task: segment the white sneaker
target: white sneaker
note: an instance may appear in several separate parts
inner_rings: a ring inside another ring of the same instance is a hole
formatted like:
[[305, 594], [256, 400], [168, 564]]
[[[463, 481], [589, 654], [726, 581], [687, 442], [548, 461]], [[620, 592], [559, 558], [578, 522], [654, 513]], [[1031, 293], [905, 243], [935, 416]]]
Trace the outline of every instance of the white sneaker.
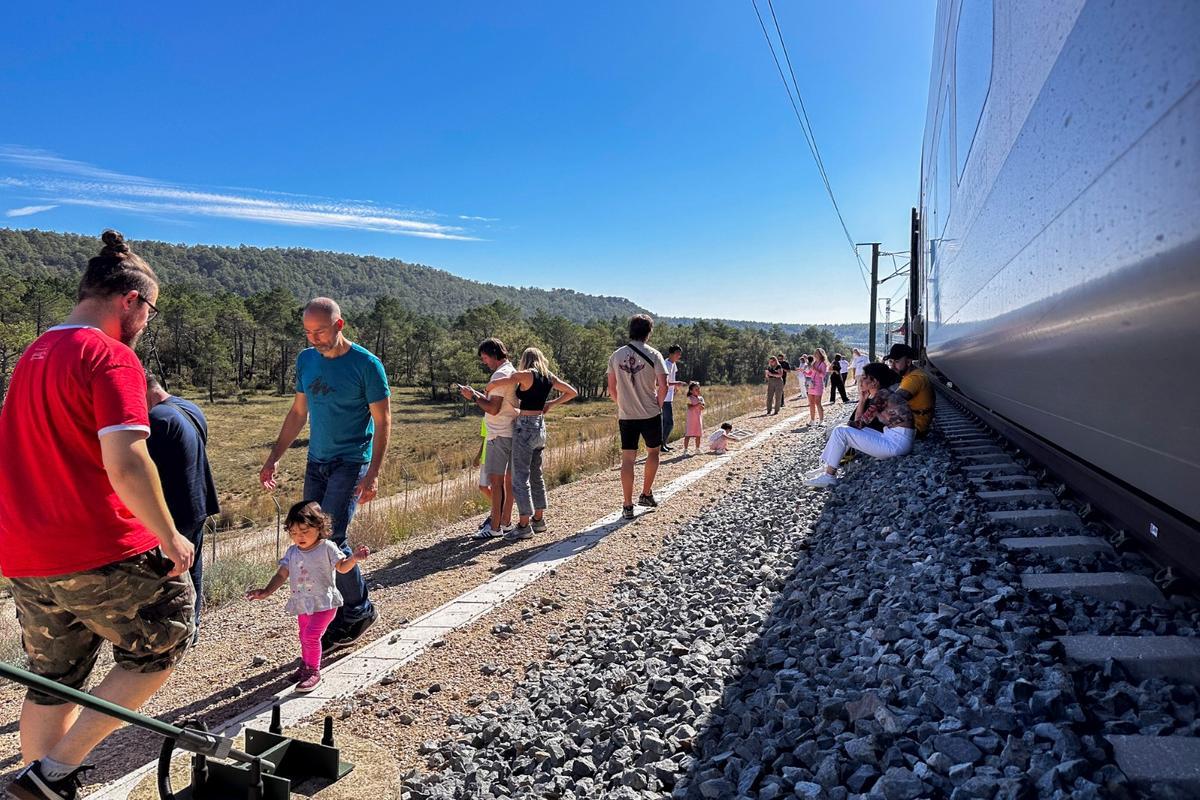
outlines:
[[804, 482], [805, 485], [816, 488], [830, 488], [837, 484], [837, 478], [822, 470], [821, 474], [811, 478], [806, 479]]
[[490, 525], [484, 525], [475, 532], [471, 537], [472, 539], [479, 540], [487, 540], [501, 536], [503, 532], [494, 530]]

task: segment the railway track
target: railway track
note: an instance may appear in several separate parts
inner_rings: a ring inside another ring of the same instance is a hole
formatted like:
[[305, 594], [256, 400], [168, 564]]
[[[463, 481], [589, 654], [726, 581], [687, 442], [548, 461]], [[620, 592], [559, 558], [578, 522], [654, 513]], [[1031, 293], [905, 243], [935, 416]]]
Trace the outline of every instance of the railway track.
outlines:
[[[990, 509], [984, 512], [990, 524], [1008, 532], [999, 542], [1023, 568], [1020, 577], [1022, 590], [1055, 598], [1082, 600], [1082, 611], [1116, 608], [1105, 633], [1061, 632], [1047, 648], [1069, 668], [1084, 696], [1103, 699], [1124, 690], [1117, 683], [1167, 698], [1181, 693], [1194, 696], [1200, 681], [1200, 634], [1190, 625], [1139, 624], [1139, 620], [1154, 620], [1151, 609], [1196, 609], [1195, 587], [1179, 578], [1171, 565], [1157, 565], [1135, 552], [1124, 533], [1088, 519], [1093, 500], [1071, 497], [1063, 484], [1046, 485], [1049, 472], [995, 432], [979, 418], [954, 401], [939, 404], [937, 424], [975, 498]], [[1152, 797], [1200, 797], [1200, 736], [1179, 734], [1178, 726], [1163, 726], [1158, 736], [1139, 732], [1138, 719], [1123, 720], [1109, 708], [1090, 708], [1084, 703], [1087, 725], [1101, 735], [1112, 759], [1134, 786]]]

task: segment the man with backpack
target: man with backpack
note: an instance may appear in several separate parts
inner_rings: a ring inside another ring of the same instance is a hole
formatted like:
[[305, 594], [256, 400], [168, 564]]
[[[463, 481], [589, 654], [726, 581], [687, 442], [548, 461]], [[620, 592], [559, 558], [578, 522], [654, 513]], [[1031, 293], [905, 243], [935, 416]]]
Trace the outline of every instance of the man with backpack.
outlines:
[[608, 394], [617, 405], [621, 444], [621, 479], [623, 494], [623, 518], [634, 518], [633, 489], [635, 464], [640, 440], [644, 440], [647, 450], [642, 492], [637, 501], [638, 506], [654, 508], [658, 505], [653, 495], [653, 483], [659, 466], [661, 446], [663, 442], [662, 409], [667, 393], [667, 367], [661, 353], [646, 344], [653, 327], [653, 320], [647, 315], [639, 314], [632, 317], [629, 324], [629, 342], [615, 351], [609, 359], [607, 375]]

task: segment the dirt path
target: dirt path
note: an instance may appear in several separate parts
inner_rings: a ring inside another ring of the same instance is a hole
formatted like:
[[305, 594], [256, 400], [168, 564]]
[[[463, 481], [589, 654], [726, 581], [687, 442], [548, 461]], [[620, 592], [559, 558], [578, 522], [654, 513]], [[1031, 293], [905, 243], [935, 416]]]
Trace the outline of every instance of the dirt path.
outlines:
[[[609, 537], [562, 572], [539, 581], [526, 592], [407, 667], [397, 683], [364, 693], [348, 722], [358, 733], [394, 743], [405, 763], [416, 763], [414, 742], [431, 737], [449, 712], [467, 710], [467, 698], [505, 692], [524, 665], [545, 655], [554, 627], [582, 617], [589, 601], [602, 601], [625, 566], [655, 551], [669, 532], [700, 511], [730, 483], [752, 474], [778, 448], [817, 443], [821, 429], [785, 431], [760, 448], [733, 459], [729, 468], [713, 473], [659, 511]], [[496, 541], [477, 543], [468, 538], [481, 517], [412, 537], [371, 557], [366, 576], [381, 617], [369, 635], [376, 637], [461, 594], [619, 506], [619, 473], [610, 469], [551, 491], [548, 532], [530, 541], [507, 545]], [[145, 711], [172, 721], [202, 718], [211, 724], [230, 718], [285, 688], [298, 655], [294, 621], [282, 611], [285, 592], [262, 603], [233, 602], [204, 617], [200, 643]], [[158, 743], [138, 732], [126, 730], [110, 738], [93, 756], [100, 766], [91, 779], [101, 784], [154, 757]], [[10, 773], [18, 764], [17, 720], [22, 694], [15, 686], [0, 687], [1, 772]], [[659, 483], [691, 471], [714, 456], [685, 457], [675, 453], [662, 461]], [[779, 419], [756, 415], [738, 418], [737, 426], [758, 432]], [[511, 638], [497, 638], [489, 632], [499, 619], [518, 623]], [[440, 682], [443, 688], [423, 703], [411, 699], [412, 692]], [[550, 603], [523, 615], [521, 610], [536, 597], [547, 597]], [[496, 663], [495, 675], [481, 676], [479, 664]], [[784, 413], [797, 413], [797, 406], [790, 402]]]

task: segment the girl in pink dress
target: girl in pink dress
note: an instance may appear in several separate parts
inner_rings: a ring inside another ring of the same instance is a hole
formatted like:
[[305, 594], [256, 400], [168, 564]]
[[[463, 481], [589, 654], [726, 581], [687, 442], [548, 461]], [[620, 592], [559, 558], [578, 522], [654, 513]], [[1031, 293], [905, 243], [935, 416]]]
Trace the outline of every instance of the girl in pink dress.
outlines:
[[810, 424], [815, 422], [824, 425], [824, 414], [822, 402], [825, 379], [829, 369], [828, 357], [822, 348], [816, 348], [814, 361], [804, 374], [811, 379], [808, 389], [808, 396], [810, 416]]
[[687, 404], [685, 433], [684, 440], [684, 454], [687, 454], [689, 441], [694, 439], [696, 446], [696, 453], [700, 452], [700, 440], [703, 434], [703, 411], [705, 403], [700, 393], [700, 384], [694, 381], [689, 383], [687, 394]]

